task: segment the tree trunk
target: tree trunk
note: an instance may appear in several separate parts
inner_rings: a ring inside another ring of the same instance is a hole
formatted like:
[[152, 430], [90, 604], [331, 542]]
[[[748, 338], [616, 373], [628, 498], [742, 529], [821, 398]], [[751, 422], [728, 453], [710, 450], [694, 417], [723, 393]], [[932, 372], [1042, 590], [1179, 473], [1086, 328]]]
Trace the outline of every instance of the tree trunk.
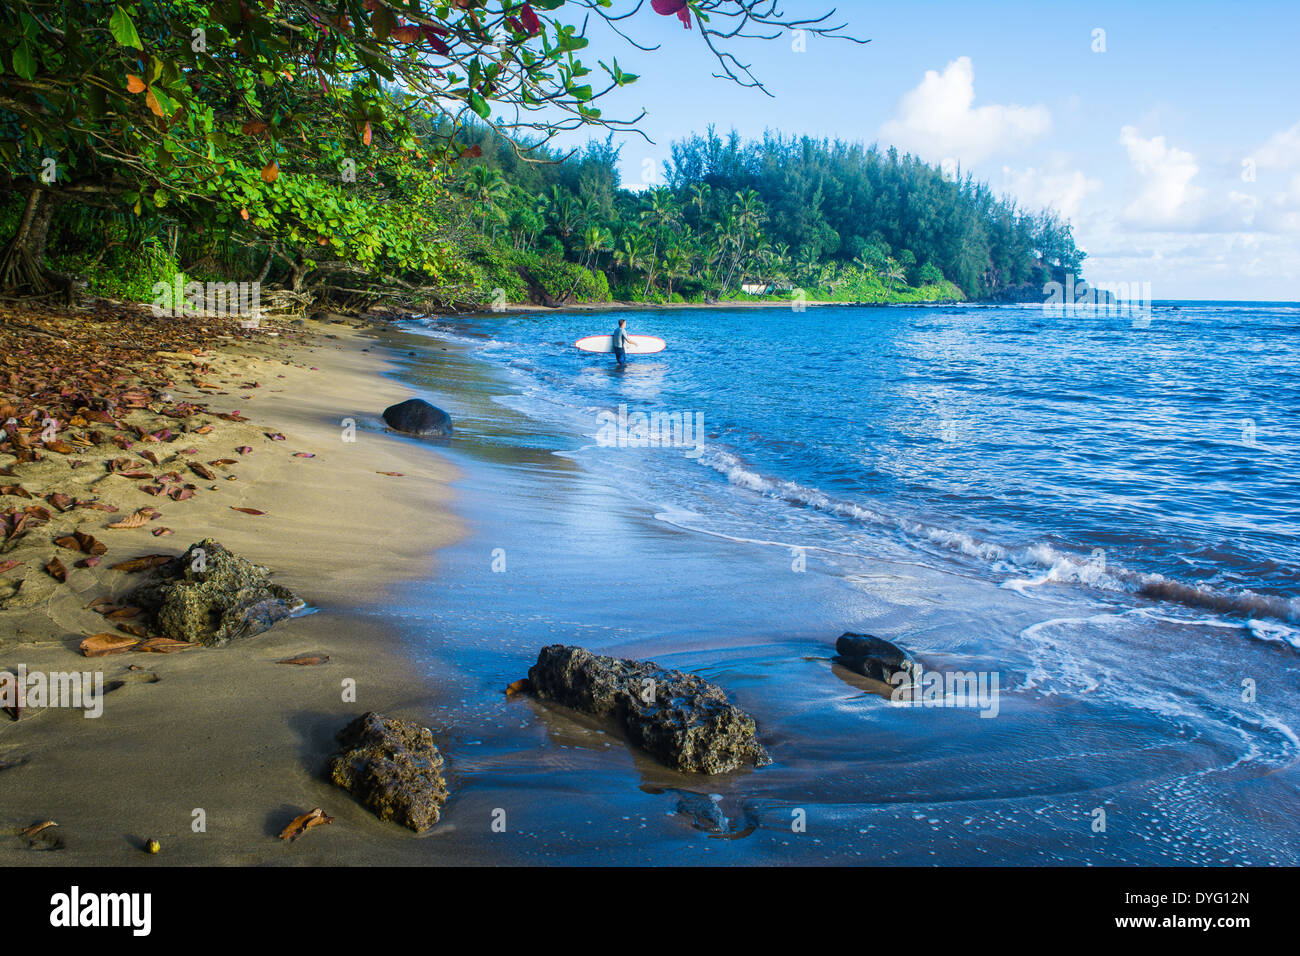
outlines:
[[46, 198], [43, 190], [34, 187], [29, 192], [17, 230], [0, 255], [0, 289], [8, 291], [29, 291], [37, 294], [48, 292], [51, 285], [44, 275], [43, 262], [49, 224], [54, 204]]

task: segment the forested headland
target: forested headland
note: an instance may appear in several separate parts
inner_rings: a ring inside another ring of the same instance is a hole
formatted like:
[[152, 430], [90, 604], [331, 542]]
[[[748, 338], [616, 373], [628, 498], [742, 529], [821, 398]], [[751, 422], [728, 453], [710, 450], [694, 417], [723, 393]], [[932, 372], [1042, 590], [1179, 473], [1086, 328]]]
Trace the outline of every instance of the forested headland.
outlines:
[[[595, 101], [635, 81], [613, 58], [588, 69], [575, 56], [588, 42], [566, 14], [602, 9], [581, 1], [430, 4], [352, 0], [342, 2], [80, 3], [63, 0], [15, 0], [0, 17], [0, 292], [71, 297], [76, 291], [148, 302], [157, 283], [250, 281], [310, 301], [354, 308], [381, 301], [416, 307], [471, 308], [505, 302], [706, 302], [762, 296], [869, 303], [1037, 296], [1043, 284], [1078, 272], [1083, 259], [1067, 224], [1048, 211], [1024, 210], [969, 176], [954, 176], [894, 149], [771, 134], [754, 143], [709, 128], [678, 139], [657, 183], [632, 189], [620, 181], [615, 134], [636, 124], [604, 115]], [[653, 5], [718, 43], [725, 12], [752, 4], [664, 0]], [[561, 150], [554, 136], [584, 127], [594, 134], [585, 149]], [[817, 21], [803, 27], [834, 36], [839, 28]]]

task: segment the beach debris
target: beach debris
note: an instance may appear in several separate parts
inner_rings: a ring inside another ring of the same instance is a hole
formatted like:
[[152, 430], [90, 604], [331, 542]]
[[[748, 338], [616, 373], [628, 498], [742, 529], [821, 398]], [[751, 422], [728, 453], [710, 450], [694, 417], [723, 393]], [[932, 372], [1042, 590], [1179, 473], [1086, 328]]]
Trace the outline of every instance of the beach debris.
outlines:
[[389, 427], [408, 434], [427, 436], [446, 436], [452, 434], [453, 428], [450, 416], [444, 411], [421, 399], [412, 398], [383, 410], [382, 417]]
[[101, 657], [124, 652], [138, 643], [138, 638], [115, 633], [102, 633], [83, 639], [79, 645], [79, 649], [85, 657]]
[[161, 565], [157, 577], [133, 591], [127, 598], [130, 605], [144, 608], [154, 632], [179, 642], [209, 646], [224, 646], [232, 640], [262, 633], [304, 605], [289, 589], [271, 582], [269, 570], [234, 554], [210, 537], [192, 545], [184, 554]]
[[505, 692], [507, 696], [514, 696], [528, 692], [531, 687], [527, 678], [522, 678], [510, 683], [506, 688]]
[[40, 851], [49, 851], [63, 849], [65, 844], [56, 822], [52, 820], [46, 820], [19, 830], [19, 834], [27, 840], [27, 848]]
[[161, 514], [158, 510], [146, 507], [137, 510], [130, 515], [116, 522], [110, 523], [105, 527], [115, 529], [133, 529], [142, 527]]
[[760, 767], [772, 761], [756, 737], [757, 727], [752, 717], [730, 704], [723, 689], [693, 674], [663, 668], [654, 663], [599, 656], [579, 647], [552, 645], [541, 649], [537, 662], [528, 672], [533, 695], [612, 722], [623, 729], [631, 742], [670, 767], [683, 771], [712, 774], [730, 771], [749, 763]]
[[57, 546], [67, 549], [79, 551], [86, 554], [97, 556], [105, 554], [108, 547], [92, 536], [80, 531], [76, 531], [72, 534], [59, 537], [53, 540]]
[[155, 855], [159, 853], [161, 848], [159, 841], [151, 838], [144, 844], [144, 849], [148, 854]]
[[110, 566], [110, 570], [116, 570], [128, 573], [133, 573], [154, 568], [175, 560], [175, 556], [168, 554], [151, 554], [132, 559]]
[[303, 656], [279, 660], [275, 663], [302, 666], [314, 666], [323, 664], [329, 661], [329, 656]]
[[242, 513], [257, 516], [265, 516], [267, 513], [263, 511], [251, 508], [245, 507], [231, 506], [231, 509]]
[[404, 473], [392, 471], [379, 471], [376, 473], [383, 475], [393, 477], [403, 477]]
[[63, 564], [56, 558], [51, 558], [49, 562], [45, 565], [45, 570], [56, 580], [61, 583], [66, 583], [67, 579], [67, 570]]
[[320, 807], [316, 807], [311, 810], [295, 818], [279, 835], [279, 839], [291, 842], [309, 829], [318, 826], [334, 823], [334, 818], [325, 813]]
[[134, 651], [158, 653], [171, 653], [201, 646], [200, 644], [180, 641], [164, 637], [154, 637], [142, 641], [134, 646]]
[[442, 772], [444, 760], [436, 745], [431, 731], [415, 722], [368, 712], [349, 723], [337, 736], [342, 748], [329, 762], [331, 782], [347, 790], [380, 819], [395, 822], [418, 833], [427, 830], [438, 822], [449, 792]]
[[872, 635], [846, 632], [837, 639], [835, 661], [848, 669], [873, 680], [888, 684], [894, 684], [896, 680], [894, 675], [901, 671], [907, 674], [907, 684], [911, 683], [916, 672], [917, 664], [905, 650], [890, 642]]

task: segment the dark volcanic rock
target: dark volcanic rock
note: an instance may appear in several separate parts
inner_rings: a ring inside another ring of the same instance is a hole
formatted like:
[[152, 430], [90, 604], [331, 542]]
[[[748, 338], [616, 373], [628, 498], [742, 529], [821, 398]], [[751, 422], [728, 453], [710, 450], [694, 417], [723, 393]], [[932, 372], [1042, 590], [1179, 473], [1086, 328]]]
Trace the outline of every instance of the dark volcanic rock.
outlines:
[[290, 590], [271, 581], [269, 570], [234, 554], [212, 539], [206, 539], [191, 546], [183, 555], [160, 567], [158, 577], [134, 591], [126, 599], [127, 603], [143, 608], [159, 633], [169, 638], [221, 647], [234, 639], [260, 634], [304, 604]]
[[907, 683], [911, 683], [916, 670], [916, 663], [907, 652], [890, 642], [871, 635], [848, 632], [839, 637], [836, 642], [837, 662], [855, 672], [872, 679], [891, 684], [891, 678], [898, 670], [908, 673]]
[[443, 436], [450, 435], [453, 429], [450, 417], [446, 412], [421, 399], [413, 398], [383, 410], [383, 419], [393, 429], [409, 434]]
[[369, 712], [353, 721], [337, 735], [343, 749], [331, 758], [329, 768], [332, 782], [350, 792], [380, 819], [393, 821], [419, 833], [438, 823], [448, 792], [442, 772], [444, 760], [435, 744], [430, 730], [416, 723]]
[[772, 761], [756, 738], [755, 720], [729, 703], [723, 690], [695, 675], [661, 668], [657, 664], [594, 655], [582, 648], [554, 645], [543, 648], [529, 674], [532, 691], [540, 699], [554, 701], [579, 711], [614, 722], [624, 729], [631, 741], [674, 769], [691, 772], [718, 773], [733, 770], [748, 762], [760, 767]]

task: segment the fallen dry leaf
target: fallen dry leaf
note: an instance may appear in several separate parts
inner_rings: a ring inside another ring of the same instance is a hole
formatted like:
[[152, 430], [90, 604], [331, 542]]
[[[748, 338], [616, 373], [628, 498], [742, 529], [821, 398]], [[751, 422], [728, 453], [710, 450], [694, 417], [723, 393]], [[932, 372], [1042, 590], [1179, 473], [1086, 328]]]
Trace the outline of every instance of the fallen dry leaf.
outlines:
[[132, 559], [113, 565], [110, 569], [132, 573], [157, 567], [173, 560], [173, 556], [164, 554], [153, 554]]
[[293, 658], [279, 660], [275, 663], [304, 666], [310, 666], [319, 665], [329, 661], [329, 656], [302, 656]]
[[80, 643], [79, 648], [85, 657], [101, 657], [123, 652], [138, 642], [135, 638], [111, 633], [102, 633], [86, 638]]
[[150, 520], [158, 514], [154, 509], [144, 508], [136, 511], [131, 515], [116, 522], [111, 523], [106, 527], [117, 529], [131, 529], [143, 527]]
[[399, 472], [389, 471], [378, 471], [377, 473], [382, 475], [394, 477], [401, 477], [405, 475]]
[[529, 688], [529, 682], [528, 678], [521, 678], [509, 684], [506, 689], [507, 696], [512, 696], [526, 692]]
[[66, 583], [67, 579], [67, 571], [63, 564], [56, 558], [52, 558], [45, 566], [45, 570], [54, 578], [61, 583]]
[[286, 840], [291, 842], [307, 830], [313, 827], [333, 823], [335, 819], [326, 814], [319, 806], [294, 819], [279, 835], [279, 839]]
[[232, 509], [243, 513], [258, 516], [262, 516], [268, 513], [255, 509], [243, 507], [231, 506]]
[[141, 652], [170, 653], [202, 646], [197, 643], [186, 642], [164, 637], [154, 637], [137, 644], [133, 649]]

